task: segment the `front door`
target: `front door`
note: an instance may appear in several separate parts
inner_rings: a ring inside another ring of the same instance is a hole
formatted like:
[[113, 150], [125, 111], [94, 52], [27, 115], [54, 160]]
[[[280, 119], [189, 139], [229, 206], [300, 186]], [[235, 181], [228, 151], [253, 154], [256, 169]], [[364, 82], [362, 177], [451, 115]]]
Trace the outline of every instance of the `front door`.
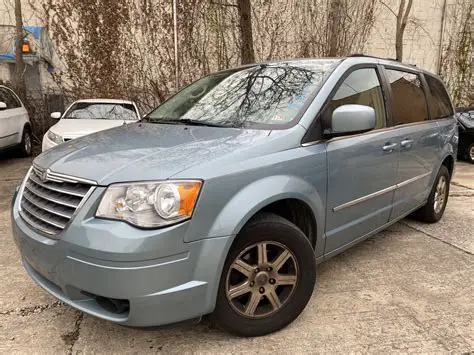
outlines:
[[377, 67], [357, 69], [351, 72], [342, 83], [332, 98], [324, 112], [322, 118], [324, 127], [328, 127], [334, 109], [344, 104], [356, 104], [369, 106], [374, 108], [376, 115], [376, 128], [368, 133], [329, 139], [327, 143], [328, 177], [328, 184], [326, 220], [326, 242], [325, 251], [326, 255], [338, 252], [341, 248], [348, 246], [353, 242], [387, 223], [391, 212], [398, 160], [399, 145], [393, 138], [393, 132], [387, 128], [384, 100]]
[[397, 188], [395, 192], [391, 219], [399, 218], [421, 205], [426, 199], [432, 187], [433, 169], [438, 160], [439, 146], [439, 126], [436, 120], [429, 120], [426, 97], [420, 75], [416, 72], [411, 73], [394, 69], [387, 69], [386, 74], [390, 88], [392, 120], [395, 127], [394, 131], [400, 146], [400, 154], [396, 180]]

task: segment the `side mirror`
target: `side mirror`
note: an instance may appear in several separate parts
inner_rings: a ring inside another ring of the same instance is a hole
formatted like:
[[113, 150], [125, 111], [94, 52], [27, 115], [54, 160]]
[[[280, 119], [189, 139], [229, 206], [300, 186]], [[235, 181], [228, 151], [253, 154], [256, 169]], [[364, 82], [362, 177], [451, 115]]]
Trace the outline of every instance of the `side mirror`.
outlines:
[[5, 102], [1, 102], [0, 100], [0, 110], [8, 109], [7, 108], [7, 106]]
[[371, 130], [371, 129], [375, 128], [376, 120], [375, 112], [374, 108], [364, 105], [348, 104], [339, 107], [334, 110], [332, 116], [332, 128], [331, 133], [336, 135], [343, 134], [358, 133]]
[[59, 120], [61, 117], [61, 112], [54, 112], [50, 114], [50, 116], [52, 119]]

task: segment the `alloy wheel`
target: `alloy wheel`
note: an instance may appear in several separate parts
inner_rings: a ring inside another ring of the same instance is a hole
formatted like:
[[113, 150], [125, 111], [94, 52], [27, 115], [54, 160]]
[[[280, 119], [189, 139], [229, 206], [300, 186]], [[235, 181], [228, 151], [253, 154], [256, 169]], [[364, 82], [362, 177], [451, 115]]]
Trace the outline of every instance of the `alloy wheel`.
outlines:
[[444, 206], [446, 198], [447, 185], [447, 181], [445, 176], [441, 175], [439, 178], [438, 183], [437, 182], [434, 198], [434, 209], [436, 213], [440, 213]]
[[253, 244], [242, 251], [231, 264], [226, 278], [226, 297], [233, 309], [239, 314], [249, 318], [260, 318], [269, 316], [279, 311], [291, 298], [298, 282], [299, 271], [295, 256], [286, 246], [278, 242], [264, 241]]

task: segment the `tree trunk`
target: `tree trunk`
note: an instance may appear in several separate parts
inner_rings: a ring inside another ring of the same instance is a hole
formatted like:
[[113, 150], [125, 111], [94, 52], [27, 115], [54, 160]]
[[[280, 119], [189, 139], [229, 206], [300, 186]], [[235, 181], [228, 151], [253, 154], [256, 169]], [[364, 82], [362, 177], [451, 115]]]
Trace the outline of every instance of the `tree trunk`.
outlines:
[[15, 84], [17, 93], [23, 101], [25, 100], [26, 94], [26, 90], [24, 74], [25, 68], [22, 49], [23, 49], [23, 37], [24, 37], [22, 16], [21, 5], [21, 0], [15, 0], [15, 12], [16, 30], [15, 61], [15, 65], [16, 69], [15, 74]]
[[403, 42], [404, 32], [407, 24], [408, 18], [409, 13], [410, 13], [413, 2], [413, 0], [408, 0], [408, 5], [405, 7], [406, 0], [400, 0], [400, 4], [399, 9], [397, 16], [396, 35], [396, 42], [395, 46], [396, 52], [396, 59], [401, 62], [403, 59]]
[[341, 26], [341, 22], [342, 0], [331, 0], [330, 5], [328, 17], [329, 44], [328, 55], [330, 57], [335, 57], [339, 55], [338, 49], [339, 47], [338, 42], [338, 38], [340, 35]]
[[255, 63], [255, 58], [253, 44], [252, 26], [251, 13], [251, 5], [250, 0], [237, 0], [237, 5], [239, 17], [240, 26], [241, 48], [241, 63], [244, 64]]

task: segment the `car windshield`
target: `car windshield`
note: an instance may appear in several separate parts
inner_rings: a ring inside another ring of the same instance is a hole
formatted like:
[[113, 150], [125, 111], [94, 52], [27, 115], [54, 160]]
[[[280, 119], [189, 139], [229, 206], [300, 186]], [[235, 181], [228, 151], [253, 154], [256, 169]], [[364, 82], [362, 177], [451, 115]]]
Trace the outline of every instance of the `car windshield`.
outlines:
[[312, 99], [321, 86], [324, 80], [339, 63], [334, 60], [322, 60], [318, 61], [307, 61], [272, 64], [263, 64], [247, 68], [222, 72], [207, 76], [186, 87], [154, 110], [145, 117], [146, 121], [154, 123], [166, 123], [175, 122], [205, 124], [214, 126], [237, 127], [270, 128], [289, 123], [294, 120], [305, 104]]
[[69, 109], [64, 118], [67, 119], [93, 119], [116, 120], [137, 120], [138, 116], [133, 104], [121, 103], [104, 103], [82, 102], [76, 103]]

